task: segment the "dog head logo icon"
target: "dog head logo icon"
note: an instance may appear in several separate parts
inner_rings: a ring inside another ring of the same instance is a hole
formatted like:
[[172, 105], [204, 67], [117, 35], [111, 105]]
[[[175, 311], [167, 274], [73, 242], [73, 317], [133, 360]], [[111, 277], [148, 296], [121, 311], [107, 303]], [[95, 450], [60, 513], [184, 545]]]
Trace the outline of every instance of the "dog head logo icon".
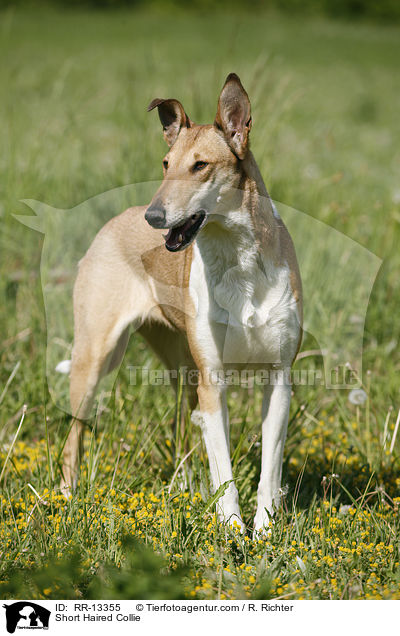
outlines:
[[20, 601], [7, 605], [3, 605], [6, 611], [6, 627], [8, 633], [13, 634], [16, 629], [48, 629], [49, 619], [51, 612], [45, 608], [33, 602]]

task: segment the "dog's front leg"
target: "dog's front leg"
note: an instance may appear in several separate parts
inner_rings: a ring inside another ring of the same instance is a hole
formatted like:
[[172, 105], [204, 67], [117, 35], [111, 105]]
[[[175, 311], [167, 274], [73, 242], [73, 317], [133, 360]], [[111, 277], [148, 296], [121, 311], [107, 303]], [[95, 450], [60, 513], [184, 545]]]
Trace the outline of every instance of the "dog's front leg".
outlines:
[[238, 499], [238, 492], [233, 480], [229, 443], [229, 429], [228, 414], [226, 402], [226, 393], [225, 388], [201, 382], [198, 388], [198, 394], [200, 410], [192, 412], [192, 421], [201, 426], [203, 437], [207, 450], [213, 487], [215, 492], [223, 483], [230, 482], [225, 492], [217, 502], [217, 512], [219, 519], [232, 525], [237, 524], [243, 533], [245, 527], [241, 518]]
[[257, 509], [255, 517], [255, 532], [265, 531], [274, 512], [273, 507], [279, 505], [281, 492], [281, 480], [283, 453], [287, 430], [291, 393], [291, 386], [282, 380], [282, 384], [269, 385], [265, 388], [262, 411], [262, 459], [261, 472], [258, 490]]

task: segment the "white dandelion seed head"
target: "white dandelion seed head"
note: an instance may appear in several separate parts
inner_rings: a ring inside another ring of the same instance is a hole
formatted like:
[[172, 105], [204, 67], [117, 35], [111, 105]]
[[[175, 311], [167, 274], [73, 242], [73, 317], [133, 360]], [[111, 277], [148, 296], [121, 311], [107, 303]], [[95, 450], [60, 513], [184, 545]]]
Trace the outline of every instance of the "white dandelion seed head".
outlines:
[[349, 513], [349, 511], [352, 507], [352, 505], [341, 505], [339, 511], [339, 515], [345, 515]]
[[358, 405], [362, 405], [366, 402], [367, 398], [367, 396], [366, 392], [362, 389], [353, 389], [349, 392], [348, 399], [351, 404]]

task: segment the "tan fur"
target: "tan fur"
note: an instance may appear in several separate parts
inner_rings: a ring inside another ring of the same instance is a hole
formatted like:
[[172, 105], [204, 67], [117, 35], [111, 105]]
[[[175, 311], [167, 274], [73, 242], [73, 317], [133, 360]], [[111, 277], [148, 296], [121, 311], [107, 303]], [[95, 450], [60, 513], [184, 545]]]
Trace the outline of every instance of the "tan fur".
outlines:
[[[82, 421], [89, 415], [98, 383], [102, 376], [120, 364], [127, 342], [129, 325], [133, 323], [169, 368], [178, 369], [182, 364], [199, 369], [201, 378], [197, 390], [201, 411], [213, 414], [221, 408], [221, 401], [217, 391], [205, 381], [201, 374], [207, 368], [204, 353], [196, 337], [195, 308], [189, 292], [189, 281], [193, 256], [192, 245], [180, 252], [171, 253], [166, 250], [162, 235], [166, 231], [152, 228], [143, 217], [147, 207], [130, 208], [106, 224], [96, 237], [80, 265], [74, 291], [74, 312], [75, 334], [71, 372], [70, 395], [73, 420], [71, 432], [65, 445], [62, 489], [67, 494], [77, 477], [83, 430]], [[245, 108], [237, 120], [238, 135], [228, 134], [224, 127], [228, 126], [222, 109], [234, 87], [229, 77], [219, 102], [216, 125], [193, 125], [177, 100], [155, 100], [149, 107], [159, 109], [166, 139], [171, 147], [164, 160], [169, 162], [168, 170], [164, 170], [164, 179], [151, 203], [173, 200], [177, 209], [185, 210], [191, 194], [216, 173], [234, 192], [243, 192], [243, 203], [250, 215], [258, 248], [268, 253], [277, 265], [285, 262], [289, 264], [291, 285], [301, 316], [302, 312], [301, 281], [292, 241], [282, 221], [276, 218], [256, 163], [248, 148], [249, 114]], [[194, 162], [205, 157], [209, 165], [205, 170], [194, 173], [191, 167]], [[190, 408], [195, 406], [194, 391], [189, 391]], [[170, 112], [177, 113], [173, 126], [169, 126]]]

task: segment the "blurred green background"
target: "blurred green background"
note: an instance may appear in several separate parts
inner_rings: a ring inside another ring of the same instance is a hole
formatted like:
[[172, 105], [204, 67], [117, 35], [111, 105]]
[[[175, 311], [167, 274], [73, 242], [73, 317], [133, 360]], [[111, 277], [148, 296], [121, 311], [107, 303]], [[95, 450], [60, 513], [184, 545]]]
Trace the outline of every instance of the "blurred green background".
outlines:
[[[0, 14], [0, 457], [4, 462], [25, 404], [29, 407], [19, 438], [27, 445], [18, 449], [25, 459], [7, 463], [1, 508], [6, 546], [1, 572], [6, 579], [16, 563], [27, 564], [28, 555], [39, 565], [58, 545], [53, 523], [17, 534], [13, 529], [14, 502], [26, 494], [28, 481], [41, 493], [58, 485], [58, 459], [68, 423], [49, 399], [45, 377], [46, 325], [39, 271], [43, 236], [17, 223], [11, 214], [30, 214], [20, 199], [36, 199], [57, 208], [70, 209], [93, 196], [119, 186], [159, 179], [165, 146], [156, 115], [145, 110], [154, 96], [179, 98], [194, 122], [213, 122], [219, 92], [229, 71], [238, 73], [251, 98], [253, 115], [252, 149], [272, 197], [334, 227], [384, 260], [371, 294], [364, 335], [364, 386], [369, 398], [362, 408], [348, 403], [347, 392], [328, 391], [323, 387], [298, 387], [295, 392], [285, 458], [285, 479], [289, 484], [289, 497], [299, 497], [306, 519], [322, 491], [321, 477], [336, 471], [355, 497], [370, 483], [375, 492], [398, 493], [399, 456], [398, 441], [392, 438], [399, 403], [400, 209], [400, 98], [398, 2], [290, 2], [282, 3], [197, 3], [189, 10], [180, 3], [78, 3], [7, 2]], [[92, 437], [96, 469], [78, 496], [92, 498], [91, 488], [104, 487], [109, 493], [111, 476], [120, 493], [147, 488], [159, 495], [172, 475], [184, 445], [173, 455], [174, 441], [171, 424], [176, 406], [173, 394], [148, 387], [129, 387], [129, 374], [124, 366], [116, 384], [113, 406], [98, 423], [111, 465], [118, 455], [119, 440], [125, 436], [135, 451], [122, 451], [124, 472], [115, 466], [106, 471]], [[261, 396], [238, 392], [230, 398], [233, 447], [241, 440], [235, 462], [246, 523], [252, 523], [259, 451], [253, 442], [260, 434], [257, 409]], [[84, 544], [64, 515], [75, 509], [59, 504], [64, 526], [60, 533], [83, 548], [89, 560], [122, 559], [116, 538], [106, 525], [93, 555], [93, 535], [88, 522]], [[359, 566], [349, 561], [343, 571], [343, 588], [335, 592], [329, 582], [325, 596], [345, 593], [354, 598], [366, 593], [366, 577], [355, 591], [349, 593], [346, 581]], [[128, 353], [129, 363], [157, 365], [141, 342], [131, 342]], [[288, 528], [294, 532], [289, 508], [274, 529], [277, 547]], [[390, 524], [377, 522], [373, 541], [391, 541]], [[207, 483], [204, 453], [195, 460], [198, 483]], [[188, 539], [184, 558], [198, 570], [202, 561], [191, 561], [194, 548]], [[309, 457], [300, 490], [295, 486], [304, 457]], [[198, 441], [198, 430], [187, 430], [192, 445]], [[99, 212], [106, 219], [122, 210], [106, 209]], [[151, 545], [154, 531], [149, 525], [144, 536]], [[293, 581], [286, 550], [281, 556]], [[332, 496], [345, 497], [338, 486]], [[84, 218], [79, 228], [86, 241]], [[311, 579], [325, 574], [310, 570]], [[399, 587], [392, 581], [390, 594]], [[64, 254], [61, 246], [59, 260], [62, 265]], [[56, 272], [55, 285], [63, 282]], [[72, 505], [81, 510], [79, 498]]]
[[400, 16], [400, 10], [399, 3], [394, 0], [219, 0], [215, 2], [211, 0], [193, 0], [189, 3], [183, 0], [34, 0], [0, 0], [0, 6], [40, 7], [51, 6], [66, 8], [76, 8], [87, 7], [113, 9], [138, 8], [149, 7], [164, 8], [168, 10], [181, 9], [189, 9], [201, 11], [209, 10], [214, 12], [218, 7], [227, 11], [248, 9], [256, 12], [274, 9], [287, 13], [297, 13], [301, 15], [321, 14], [333, 17], [346, 17], [352, 19], [366, 18], [379, 21], [398, 20]]

